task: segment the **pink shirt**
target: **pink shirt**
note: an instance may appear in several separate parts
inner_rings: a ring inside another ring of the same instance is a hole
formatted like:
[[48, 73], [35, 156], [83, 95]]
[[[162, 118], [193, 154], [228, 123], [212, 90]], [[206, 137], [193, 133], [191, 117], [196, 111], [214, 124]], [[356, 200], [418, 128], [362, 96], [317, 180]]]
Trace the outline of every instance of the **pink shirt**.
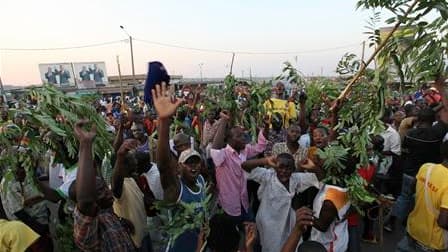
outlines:
[[222, 149], [211, 149], [211, 156], [216, 167], [216, 176], [219, 202], [224, 211], [231, 216], [237, 216], [241, 215], [241, 205], [247, 213], [249, 207], [247, 187], [247, 173], [241, 168], [241, 164], [249, 158], [253, 157], [265, 150], [267, 141], [260, 130], [258, 137], [258, 143], [254, 145], [247, 144], [244, 150], [239, 153], [230, 146], [228, 145]]

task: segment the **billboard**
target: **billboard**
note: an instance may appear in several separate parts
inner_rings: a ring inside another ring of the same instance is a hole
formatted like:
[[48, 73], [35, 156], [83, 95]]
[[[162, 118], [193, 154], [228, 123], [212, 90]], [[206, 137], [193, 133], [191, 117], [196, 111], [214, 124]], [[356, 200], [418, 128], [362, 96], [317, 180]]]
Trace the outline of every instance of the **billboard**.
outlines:
[[103, 86], [108, 84], [108, 80], [105, 63], [103, 62], [82, 62], [78, 63], [73, 63], [74, 68], [74, 72], [78, 88], [93, 88], [97, 86]]
[[51, 84], [56, 85], [60, 87], [66, 87], [75, 86], [75, 80], [73, 74], [73, 68], [71, 63], [53, 63], [51, 64], [39, 64], [39, 69], [42, 82]]
[[72, 87], [77, 86], [78, 89], [90, 88], [94, 88], [98, 86], [103, 86], [108, 84], [108, 80], [105, 63], [103, 62], [80, 62], [78, 63], [61, 63], [39, 64], [39, 69], [42, 83], [47, 83], [55, 85], [59, 87]]

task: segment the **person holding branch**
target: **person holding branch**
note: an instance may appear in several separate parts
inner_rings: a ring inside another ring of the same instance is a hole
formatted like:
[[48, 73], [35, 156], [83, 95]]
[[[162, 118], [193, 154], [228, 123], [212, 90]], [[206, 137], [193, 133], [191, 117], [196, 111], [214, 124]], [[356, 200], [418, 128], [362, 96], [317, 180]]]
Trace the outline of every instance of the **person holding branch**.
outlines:
[[[200, 202], [204, 201], [206, 196], [206, 191], [205, 180], [200, 174], [202, 162], [200, 154], [196, 151], [192, 149], [183, 150], [180, 155], [177, 164], [170, 154], [169, 139], [170, 118], [174, 115], [177, 109], [182, 104], [183, 99], [173, 100], [173, 90], [168, 90], [166, 84], [162, 82], [162, 85], [155, 85], [155, 89], [152, 89], [152, 99], [159, 118], [157, 154], [157, 164], [159, 169], [161, 182], [164, 193], [164, 200], [168, 203], [184, 203], [188, 204], [195, 203], [197, 212], [202, 211]], [[184, 231], [176, 240], [169, 240], [169, 252], [188, 252], [195, 251], [200, 230], [194, 229]]]

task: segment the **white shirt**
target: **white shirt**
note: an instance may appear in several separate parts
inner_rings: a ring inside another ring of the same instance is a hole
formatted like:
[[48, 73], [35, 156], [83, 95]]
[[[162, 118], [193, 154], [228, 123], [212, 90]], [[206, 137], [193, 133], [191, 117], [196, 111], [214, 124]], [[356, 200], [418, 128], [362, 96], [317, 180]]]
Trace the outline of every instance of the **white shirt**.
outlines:
[[298, 142], [301, 147], [305, 148], [309, 148], [310, 146], [311, 139], [310, 138], [310, 134], [308, 133], [301, 135]]
[[261, 202], [256, 218], [257, 229], [258, 229], [263, 252], [280, 251], [282, 247], [295, 225], [295, 213], [291, 206], [292, 199], [297, 192], [302, 192], [311, 186], [318, 187], [319, 183], [314, 173], [293, 173], [290, 178], [288, 190], [278, 179], [274, 169], [269, 169], [258, 167], [251, 171], [248, 178], [259, 183], [258, 196]]
[[313, 205], [314, 216], [318, 218], [322, 209], [323, 203], [326, 200], [331, 200], [336, 207], [338, 214], [338, 218], [331, 223], [326, 232], [322, 232], [313, 227], [311, 233], [311, 240], [319, 242], [326, 247], [327, 251], [342, 252], [347, 250], [349, 237], [348, 232], [348, 222], [345, 217], [349, 209], [351, 204], [347, 196], [347, 189], [342, 188], [330, 185], [323, 185], [320, 189], [314, 200]]
[[401, 139], [399, 133], [390, 125], [388, 125], [388, 127], [385, 132], [384, 131], [381, 135], [384, 139], [384, 147], [383, 151], [389, 151], [394, 153], [397, 155], [401, 155]]
[[163, 189], [161, 184], [160, 175], [157, 165], [154, 163], [152, 163], [152, 168], [151, 166], [150, 170], [143, 174], [144, 175], [146, 179], [150, 189], [154, 195], [154, 197], [158, 200], [163, 200], [164, 194]]

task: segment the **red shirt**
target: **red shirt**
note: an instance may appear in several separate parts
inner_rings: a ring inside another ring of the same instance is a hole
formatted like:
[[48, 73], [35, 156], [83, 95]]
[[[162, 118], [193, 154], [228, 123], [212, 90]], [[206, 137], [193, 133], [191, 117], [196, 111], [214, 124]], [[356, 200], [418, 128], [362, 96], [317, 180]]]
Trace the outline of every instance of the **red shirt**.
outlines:
[[150, 135], [154, 132], [156, 127], [154, 121], [151, 120], [147, 118], [145, 118], [143, 122], [147, 131], [148, 135]]

